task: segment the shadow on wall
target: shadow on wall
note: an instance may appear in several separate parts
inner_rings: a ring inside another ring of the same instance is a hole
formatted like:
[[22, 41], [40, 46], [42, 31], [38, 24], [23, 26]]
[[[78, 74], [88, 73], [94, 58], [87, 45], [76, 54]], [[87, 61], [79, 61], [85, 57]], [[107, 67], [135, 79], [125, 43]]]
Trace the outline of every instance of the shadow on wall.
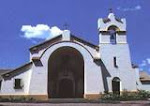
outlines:
[[109, 73], [102, 60], [100, 59], [99, 61], [95, 61], [95, 63], [99, 66], [101, 66], [102, 74], [103, 81], [105, 93], [106, 92], [110, 91], [109, 90], [108, 86], [107, 77], [111, 77], [110, 73]]

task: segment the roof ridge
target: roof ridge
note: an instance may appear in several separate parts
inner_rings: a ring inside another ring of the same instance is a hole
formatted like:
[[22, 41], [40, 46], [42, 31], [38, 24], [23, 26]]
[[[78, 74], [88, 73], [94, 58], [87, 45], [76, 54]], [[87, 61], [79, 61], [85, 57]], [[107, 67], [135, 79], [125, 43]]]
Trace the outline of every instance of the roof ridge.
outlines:
[[17, 70], [27, 66], [28, 65], [29, 65], [33, 62], [29, 62], [25, 64], [24, 64], [19, 67], [15, 68], [15, 69], [8, 72], [2, 74], [1, 76], [7, 77], [7, 74], [10, 74], [16, 71]]
[[[44, 44], [48, 44], [48, 43], [53, 42], [54, 43], [53, 41], [57, 40], [58, 38], [59, 40], [62, 38], [62, 34], [51, 39], [44, 41], [34, 46], [33, 46], [29, 49], [31, 51], [33, 50], [33, 51], [36, 51], [38, 47], [41, 47], [42, 45], [44, 45]], [[73, 41], [74, 38], [76, 40], [80, 42], [85, 43], [86, 45], [93, 47], [93, 48], [98, 48], [99, 46], [92, 43], [84, 39], [74, 35], [76, 35], [70, 34], [71, 40], [70, 41]], [[72, 38], [73, 38], [73, 39]]]

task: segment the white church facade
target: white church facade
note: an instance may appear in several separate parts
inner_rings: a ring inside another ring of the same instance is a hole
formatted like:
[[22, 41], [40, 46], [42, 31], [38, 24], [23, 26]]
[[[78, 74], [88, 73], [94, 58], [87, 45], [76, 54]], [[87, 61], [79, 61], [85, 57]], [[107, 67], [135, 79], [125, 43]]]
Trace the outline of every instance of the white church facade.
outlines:
[[29, 96], [40, 99], [44, 100], [52, 98], [87, 98], [94, 99], [99, 97], [106, 92], [110, 92], [119, 93], [125, 90], [131, 92], [135, 92], [140, 89], [150, 90], [150, 84], [143, 85], [140, 80], [139, 71], [138, 67], [133, 67], [131, 60], [129, 46], [127, 41], [126, 28], [126, 19], [117, 19], [113, 13], [109, 13], [108, 18], [102, 19], [103, 18], [98, 19], [99, 43], [98, 45], [95, 45], [79, 38], [71, 34], [70, 30], [64, 30], [62, 34], [58, 36], [48, 40], [42, 43], [30, 48], [30, 62], [22, 66], [11, 71], [5, 73], [1, 75], [0, 90], [0, 96]]

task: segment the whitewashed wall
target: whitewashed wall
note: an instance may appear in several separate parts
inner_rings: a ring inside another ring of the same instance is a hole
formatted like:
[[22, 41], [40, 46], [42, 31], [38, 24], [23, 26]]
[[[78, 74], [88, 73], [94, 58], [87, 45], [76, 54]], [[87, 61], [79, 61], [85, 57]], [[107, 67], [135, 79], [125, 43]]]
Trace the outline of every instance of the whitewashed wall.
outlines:
[[[43, 65], [42, 67], [37, 67], [33, 66], [33, 70], [30, 89], [30, 94], [47, 94], [47, 84], [48, 78], [47, 80], [48, 74], [48, 60], [50, 56], [53, 52], [59, 48], [64, 47], [70, 47], [74, 48], [80, 52], [83, 57], [84, 61], [84, 88], [85, 94], [99, 94], [99, 93], [104, 91], [103, 86], [102, 76], [101, 72], [101, 68], [93, 62], [93, 58], [92, 57], [89, 52], [88, 50], [87, 52], [87, 48], [84, 47], [79, 44], [71, 42], [62, 42], [54, 45], [47, 49], [45, 53], [43, 55], [41, 59], [41, 61]], [[42, 83], [42, 87], [41, 85]], [[38, 82], [35, 82], [36, 81]], [[36, 89], [37, 88], [39, 89]]]
[[[30, 70], [27, 70], [24, 72], [11, 78], [12, 79], [8, 79], [4, 80], [3, 78], [2, 83], [0, 94], [1, 95], [28, 95], [29, 93], [30, 80], [31, 76], [32, 69], [28, 69]], [[14, 89], [15, 79], [19, 79], [18, 78], [22, 80], [23, 88], [21, 89]]]
[[[129, 51], [128, 44], [112, 45], [106, 44], [102, 44], [100, 45], [101, 51], [100, 49], [101, 57], [101, 58], [105, 65], [110, 75], [111, 76], [107, 78], [109, 90], [111, 93], [112, 89], [112, 79], [115, 77], [119, 77], [121, 81], [121, 90], [125, 90], [124, 89], [131, 91], [135, 91], [136, 89], [136, 79], [135, 72], [132, 68], [131, 64], [131, 60]], [[113, 58], [116, 57], [116, 63], [118, 67], [119, 68], [114, 67], [114, 62]]]
[[[117, 43], [115, 44], [111, 44], [110, 39], [110, 35], [105, 35], [103, 32], [104, 31], [108, 31], [108, 28], [113, 25], [119, 28], [119, 31], [126, 31], [126, 21], [125, 19], [121, 19], [122, 22], [118, 22], [116, 19], [115, 15], [112, 13], [111, 12], [108, 16], [108, 20], [109, 18], [110, 20], [111, 21], [104, 23], [102, 18], [98, 20], [98, 30], [101, 31], [103, 31], [99, 35], [100, 56], [105, 66], [107, 71], [108, 71], [109, 76], [107, 77], [108, 91], [111, 92], [112, 92], [112, 80], [115, 76], [116, 77], [120, 78], [121, 82], [120, 85], [121, 91], [124, 90], [132, 91], [136, 91], [137, 90], [136, 85], [136, 74], [135, 70], [132, 69], [129, 46], [128, 47], [127, 38], [126, 40], [127, 34], [126, 36], [124, 32], [124, 35], [118, 35], [118, 32], [116, 35], [116, 39]], [[117, 69], [114, 65], [114, 57], [116, 57], [116, 63], [118, 67]]]

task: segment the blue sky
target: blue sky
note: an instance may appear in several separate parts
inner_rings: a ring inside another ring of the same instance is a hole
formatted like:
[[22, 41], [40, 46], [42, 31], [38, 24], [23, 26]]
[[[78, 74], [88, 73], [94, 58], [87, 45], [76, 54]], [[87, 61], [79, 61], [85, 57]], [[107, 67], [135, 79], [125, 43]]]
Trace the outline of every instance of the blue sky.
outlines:
[[[39, 25], [43, 25], [47, 26], [47, 31], [51, 30], [52, 28], [60, 31], [64, 29], [63, 25], [66, 23], [69, 24], [69, 30], [74, 34], [79, 37], [89, 41], [95, 44], [98, 44], [98, 37], [97, 22], [98, 18], [102, 18], [107, 17], [109, 8], [112, 8], [117, 17], [126, 18], [127, 22], [127, 34], [128, 40], [130, 47], [131, 52], [131, 56], [133, 63], [139, 64], [141, 68], [150, 72], [150, 48], [149, 50], [150, 42], [149, 43], [150, 35], [150, 13], [149, 15], [150, 7], [150, 0], [0, 0], [0, 41], [0, 46], [1, 50], [0, 55], [0, 68], [14, 68], [19, 66], [29, 61], [29, 47], [30, 47], [46, 39], [46, 37], [29, 37], [25, 36], [25, 31], [26, 33], [29, 27], [34, 30], [33, 26], [36, 27]], [[44, 32], [43, 34], [48, 34]], [[40, 32], [35, 32], [38, 33]]]

